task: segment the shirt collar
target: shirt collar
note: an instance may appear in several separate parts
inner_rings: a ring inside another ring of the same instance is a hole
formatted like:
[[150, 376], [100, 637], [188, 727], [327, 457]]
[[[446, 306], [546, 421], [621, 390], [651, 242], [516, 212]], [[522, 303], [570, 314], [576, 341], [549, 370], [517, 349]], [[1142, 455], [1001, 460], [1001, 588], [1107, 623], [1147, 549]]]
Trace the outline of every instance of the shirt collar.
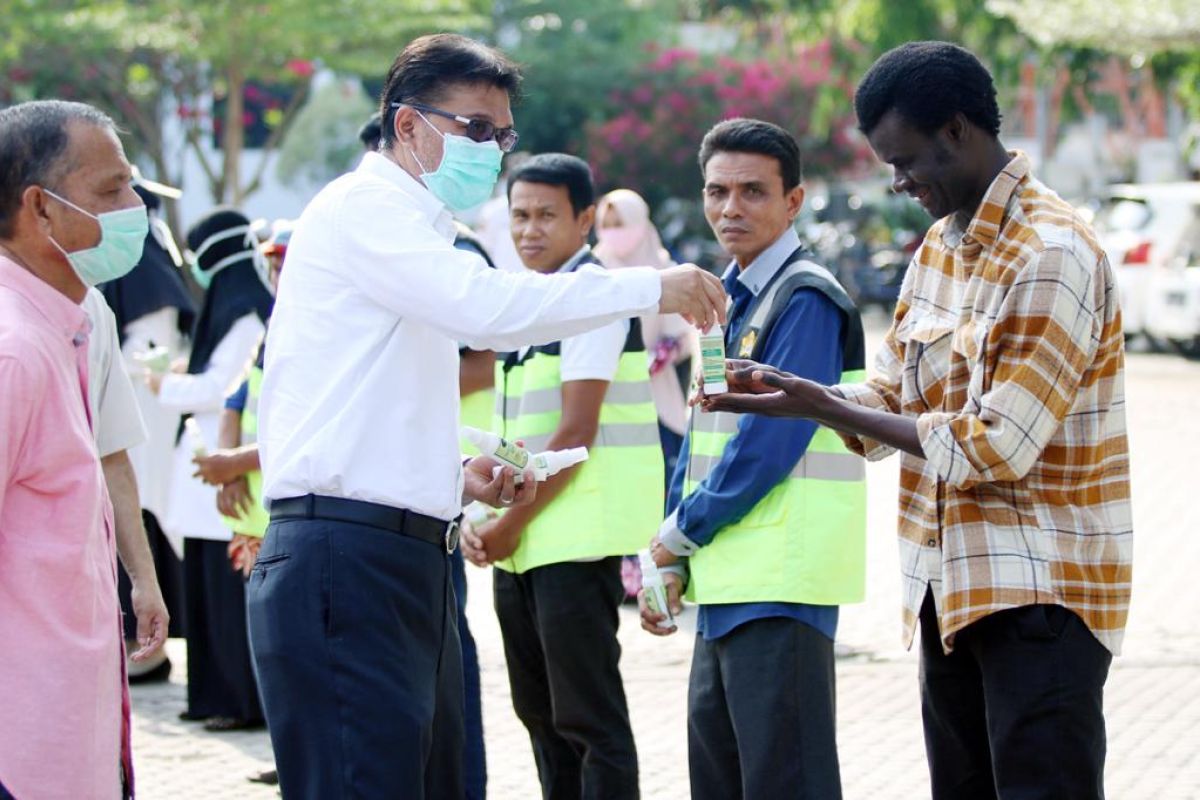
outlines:
[[565, 273], [570, 272], [576, 268], [584, 258], [585, 258], [591, 253], [591, 249], [589, 245], [585, 243], [580, 249], [556, 270], [557, 273]]
[[399, 165], [377, 152], [368, 152], [363, 157], [356, 171], [357, 172], [382, 178], [400, 189], [414, 201], [419, 211], [437, 231], [449, 241], [453, 241], [456, 233], [451, 212], [420, 182]]
[[8, 287], [27, 300], [50, 325], [75, 342], [80, 336], [86, 337], [91, 329], [90, 320], [82, 307], [9, 258], [0, 255], [0, 285]]
[[942, 238], [947, 245], [954, 248], [965, 242], [976, 241], [986, 248], [995, 245], [1008, 208], [1020, 186], [1030, 174], [1031, 166], [1027, 155], [1021, 151], [1012, 151], [1010, 160], [992, 182], [977, 210], [965, 229], [960, 226], [953, 214], [943, 229]]
[[768, 284], [774, 276], [784, 265], [791, 254], [801, 247], [799, 236], [793, 227], [789, 226], [777, 240], [756, 257], [746, 269], [740, 271], [736, 261], [731, 262], [723, 277], [727, 290], [732, 290], [735, 281], [750, 291], [753, 296], [757, 296]]

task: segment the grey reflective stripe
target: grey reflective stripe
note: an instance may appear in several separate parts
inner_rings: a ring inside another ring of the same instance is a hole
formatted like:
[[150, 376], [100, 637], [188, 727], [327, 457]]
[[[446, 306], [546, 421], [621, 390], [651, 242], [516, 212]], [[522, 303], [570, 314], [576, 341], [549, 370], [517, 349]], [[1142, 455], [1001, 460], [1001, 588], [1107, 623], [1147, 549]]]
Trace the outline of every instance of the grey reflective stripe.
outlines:
[[[660, 446], [660, 441], [657, 424], [601, 424], [592, 447], [617, 447]], [[522, 438], [525, 448], [534, 454], [547, 449], [553, 433]]]
[[[853, 482], [865, 480], [865, 464], [862, 458], [850, 453], [810, 452], [803, 456], [790, 472], [790, 479], [809, 479]], [[696, 455], [691, 457], [691, 472], [688, 479], [698, 483], [706, 479], [721, 459], [722, 456]]]
[[[561, 411], [562, 394], [560, 386], [530, 391], [518, 397], [510, 397], [508, 401], [509, 415], [510, 420], [526, 414], [534, 414]], [[653, 402], [648, 380], [635, 382], [613, 382], [609, 384], [603, 401], [605, 405], [627, 405]], [[498, 396], [497, 407], [502, 414], [503, 410], [503, 399]]]
[[865, 480], [865, 463], [863, 458], [848, 452], [840, 453], [816, 452], [808, 451], [791, 472], [791, 477], [797, 479], [812, 479], [855, 482]]
[[779, 290], [787, 283], [788, 279], [794, 276], [806, 273], [816, 275], [829, 281], [837, 286], [841, 285], [833, 274], [823, 267], [810, 261], [802, 260], [785, 266], [782, 272], [772, 282], [765, 295], [761, 298], [749, 323], [749, 329], [761, 330], [767, 322]]
[[691, 424], [694, 432], [722, 434], [735, 434], [738, 430], [738, 423], [743, 415], [721, 412], [704, 412], [693, 406], [692, 412], [693, 418]]

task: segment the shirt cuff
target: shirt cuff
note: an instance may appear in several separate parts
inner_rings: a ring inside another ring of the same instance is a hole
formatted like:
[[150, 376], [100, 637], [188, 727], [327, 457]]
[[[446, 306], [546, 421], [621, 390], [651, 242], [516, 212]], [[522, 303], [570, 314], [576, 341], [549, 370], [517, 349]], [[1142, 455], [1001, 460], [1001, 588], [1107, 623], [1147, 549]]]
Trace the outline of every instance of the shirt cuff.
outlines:
[[689, 569], [686, 561], [681, 561], [674, 564], [658, 568], [659, 572], [664, 574], [668, 573], [677, 575], [682, 580], [682, 590], [686, 591], [690, 579]]
[[674, 555], [680, 557], [689, 557], [699, 550], [698, 544], [687, 538], [677, 525], [677, 518], [678, 510], [676, 510], [663, 521], [658, 532], [658, 538], [665, 548]]
[[[845, 383], [829, 387], [830, 392], [847, 401], [863, 407], [890, 412], [886, 405], [880, 401], [875, 391], [867, 383]], [[872, 462], [881, 460], [893, 454], [897, 450], [872, 438], [836, 431], [837, 434], [850, 451]]]
[[972, 476], [973, 470], [962, 448], [956, 440], [950, 426], [951, 422], [957, 418], [956, 414], [941, 412], [931, 412], [919, 416], [916, 421], [918, 436], [926, 459], [940, 477], [949, 484], [963, 489]]

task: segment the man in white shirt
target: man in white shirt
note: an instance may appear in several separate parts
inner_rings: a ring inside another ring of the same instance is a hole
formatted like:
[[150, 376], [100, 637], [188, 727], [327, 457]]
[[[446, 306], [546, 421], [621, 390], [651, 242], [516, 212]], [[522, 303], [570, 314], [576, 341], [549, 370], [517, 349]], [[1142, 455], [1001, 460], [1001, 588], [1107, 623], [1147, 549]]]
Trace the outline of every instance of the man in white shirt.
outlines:
[[114, 316], [98, 289], [90, 287], [82, 305], [92, 325], [88, 349], [88, 398], [94, 436], [114, 514], [117, 552], [132, 584], [131, 603], [137, 626], [125, 623], [127, 654], [131, 662], [126, 668], [130, 676], [156, 667], [167, 659], [162, 648], [167, 636], [169, 615], [158, 584], [155, 565], [142, 521], [137, 481], [128, 451], [144, 443], [147, 437], [132, 384], [122, 360]]
[[461, 36], [443, 34], [415, 40], [398, 56], [387, 77], [381, 103], [384, 143], [353, 172], [334, 181], [315, 197], [296, 224], [267, 342], [259, 441], [271, 524], [248, 586], [251, 638], [283, 792], [288, 798], [462, 796], [462, 673], [447, 554], [457, 539], [456, 521], [466, 499], [513, 505], [534, 499], [532, 474], [518, 493], [509, 469], [493, 481], [489, 459], [475, 459], [464, 471], [458, 447], [458, 342], [479, 349], [510, 350], [560, 339], [642, 312], [680, 312], [703, 328], [723, 317], [725, 297], [718, 280], [694, 267], [583, 272], [553, 277], [490, 270], [479, 256], [454, 249], [451, 212], [487, 199], [499, 173], [501, 154], [516, 145], [509, 99], [520, 83], [518, 71], [502, 54]]
[[[505, 354], [497, 365], [497, 433], [536, 451], [589, 447], [589, 461], [547, 479], [531, 505], [509, 511], [477, 532], [464, 531], [463, 548], [475, 562], [494, 561], [495, 606], [503, 637], [514, 709], [529, 732], [544, 796], [556, 798], [638, 798], [638, 762], [619, 665], [618, 610], [623, 597], [621, 556], [638, 550], [645, 531], [654, 529], [663, 506], [663, 462], [645, 348], [638, 319], [624, 319], [556, 342]], [[508, 185], [514, 243], [529, 270], [563, 279], [574, 272], [601, 269], [586, 243], [595, 217], [595, 193], [589, 165], [574, 156], [552, 153], [535, 156], [512, 174]]]

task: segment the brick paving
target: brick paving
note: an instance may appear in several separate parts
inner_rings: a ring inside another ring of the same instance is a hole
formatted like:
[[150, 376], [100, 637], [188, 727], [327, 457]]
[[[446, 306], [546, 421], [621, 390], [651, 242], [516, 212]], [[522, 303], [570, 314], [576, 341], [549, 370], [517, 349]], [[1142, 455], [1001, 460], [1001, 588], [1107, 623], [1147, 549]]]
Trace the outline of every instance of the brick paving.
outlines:
[[[1105, 696], [1109, 733], [1108, 796], [1117, 800], [1200, 800], [1200, 592], [1195, 574], [1200, 560], [1200, 511], [1190, 491], [1198, 473], [1200, 364], [1169, 356], [1136, 353], [1129, 356], [1128, 389], [1134, 466], [1135, 566], [1134, 600], [1124, 655], [1115, 660]], [[846, 800], [927, 797], [929, 792], [920, 726], [915, 657], [900, 647], [894, 512], [898, 463], [893, 460], [868, 466], [869, 496], [868, 596], [865, 603], [843, 609], [839, 633], [838, 687], [839, 745]], [[245, 776], [270, 764], [270, 749], [265, 732], [212, 734], [176, 718], [184, 706], [184, 647], [174, 640], [169, 648], [177, 667], [170, 683], [134, 689], [134, 747], [140, 798], [272, 798], [276, 791], [246, 782]], [[643, 797], [669, 799], [688, 797], [686, 762], [686, 691], [691, 645], [689, 614], [680, 633], [664, 640], [641, 632], [631, 608], [622, 614], [623, 673], [639, 752]], [[469, 615], [480, 649], [490, 796], [502, 800], [540, 797], [527, 736], [512, 712], [499, 633], [491, 607], [489, 572], [471, 569]], [[869, 340], [877, 342], [884, 322], [876, 317], [869, 324]]]

